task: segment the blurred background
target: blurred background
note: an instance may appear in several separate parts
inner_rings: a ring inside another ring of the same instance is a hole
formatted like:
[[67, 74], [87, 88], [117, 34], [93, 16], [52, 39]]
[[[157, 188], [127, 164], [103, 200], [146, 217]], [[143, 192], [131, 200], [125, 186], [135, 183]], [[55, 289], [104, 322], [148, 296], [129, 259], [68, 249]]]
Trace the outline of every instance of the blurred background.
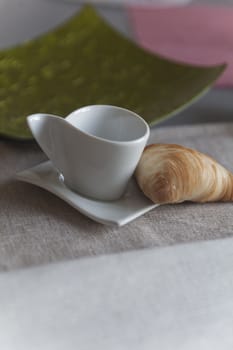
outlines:
[[[55, 27], [70, 17], [80, 9], [84, 2], [76, 0], [0, 0], [0, 48], [5, 48], [33, 38]], [[168, 8], [171, 6], [194, 5], [217, 5], [222, 7], [233, 5], [232, 0], [204, 0], [206, 1], [196, 0], [191, 1], [185, 0], [144, 0], [134, 0], [122, 1], [124, 0], [104, 1], [92, 0], [87, 3], [93, 3], [96, 8], [101, 14], [105, 18], [115, 27], [129, 37], [136, 41], [135, 28], [132, 28], [132, 22], [129, 18], [128, 9], [135, 5], [138, 8], [150, 5]], [[192, 106], [188, 108], [188, 116], [186, 111], [179, 113], [173, 118], [162, 123], [161, 125], [181, 124], [207, 122], [231, 121], [233, 108], [232, 103], [232, 90], [228, 85], [228, 89], [216, 87], [207, 94]], [[221, 39], [221, 33], [219, 33], [218, 44]], [[216, 22], [217, 27], [222, 24]], [[169, 20], [166, 26], [170, 26]], [[207, 18], [207, 22], [212, 20]]]

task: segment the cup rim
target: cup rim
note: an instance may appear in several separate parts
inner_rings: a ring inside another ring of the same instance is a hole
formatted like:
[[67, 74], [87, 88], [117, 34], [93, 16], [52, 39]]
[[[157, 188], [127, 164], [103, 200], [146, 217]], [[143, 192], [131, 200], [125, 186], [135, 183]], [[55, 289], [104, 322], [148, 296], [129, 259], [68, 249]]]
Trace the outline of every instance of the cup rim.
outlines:
[[[75, 110], [68, 115], [64, 118], [69, 124], [69, 125], [77, 130], [81, 133], [92, 138], [97, 140], [100, 141], [113, 144], [122, 145], [137, 143], [139, 143], [147, 137], [149, 137], [150, 132], [150, 128], [147, 122], [138, 114], [126, 108], [121, 107], [113, 105], [103, 104], [93, 104], [95, 105], [90, 105], [84, 106]], [[74, 126], [73, 124], [69, 123], [69, 122], [68, 118], [72, 116], [74, 114], [87, 108], [95, 108], [97, 107], [99, 108], [108, 107], [128, 112], [129, 113], [138, 119], [145, 127], [145, 131], [143, 135], [139, 137], [132, 140], [121, 141], [113, 140], [98, 136], [92, 134], [82, 130]]]

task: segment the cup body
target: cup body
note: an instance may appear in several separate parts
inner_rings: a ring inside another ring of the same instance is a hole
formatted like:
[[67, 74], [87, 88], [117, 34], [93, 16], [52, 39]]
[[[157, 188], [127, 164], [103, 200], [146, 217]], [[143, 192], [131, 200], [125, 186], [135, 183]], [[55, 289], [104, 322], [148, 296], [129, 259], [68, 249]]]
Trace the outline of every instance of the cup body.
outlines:
[[[65, 120], [61, 118], [53, 117], [44, 120], [45, 127], [35, 133], [29, 122], [32, 132], [44, 151], [52, 161], [55, 166], [63, 175], [65, 184], [71, 189], [83, 195], [99, 200], [115, 200], [122, 196], [129, 180], [133, 174], [149, 136], [149, 128], [146, 122], [136, 114], [128, 110], [118, 107], [106, 105], [94, 105], [82, 108], [70, 114]], [[42, 141], [39, 139], [38, 134], [41, 134]]]

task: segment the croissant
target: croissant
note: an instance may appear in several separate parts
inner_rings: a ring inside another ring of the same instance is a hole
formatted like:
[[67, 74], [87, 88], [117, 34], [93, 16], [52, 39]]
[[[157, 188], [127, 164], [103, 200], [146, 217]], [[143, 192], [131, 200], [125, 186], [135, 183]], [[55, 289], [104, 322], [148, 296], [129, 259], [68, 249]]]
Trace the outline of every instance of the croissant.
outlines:
[[202, 202], [225, 201], [233, 201], [233, 174], [227, 170], [210, 157], [193, 149], [187, 148], [180, 145], [172, 144], [154, 144], [146, 147], [142, 155], [135, 172], [136, 179], [139, 186], [146, 196], [150, 198], [153, 202], [162, 204], [169, 203], [179, 203], [185, 201]]

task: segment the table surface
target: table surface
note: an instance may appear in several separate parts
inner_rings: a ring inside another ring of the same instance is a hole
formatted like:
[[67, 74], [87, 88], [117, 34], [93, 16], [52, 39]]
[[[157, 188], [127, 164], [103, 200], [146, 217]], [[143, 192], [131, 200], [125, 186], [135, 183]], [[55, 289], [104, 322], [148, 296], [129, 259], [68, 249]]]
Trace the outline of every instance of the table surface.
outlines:
[[11, 272], [6, 274], [0, 274], [0, 348], [6, 350], [74, 350], [79, 349], [86, 350], [151, 350], [155, 349], [168, 350], [178, 349], [183, 350], [232, 350], [233, 346], [232, 326], [233, 322], [233, 304], [232, 297], [233, 283], [232, 268], [233, 258], [232, 254], [233, 238], [222, 240], [181, 245], [159, 249], [150, 249], [80, 260]]

